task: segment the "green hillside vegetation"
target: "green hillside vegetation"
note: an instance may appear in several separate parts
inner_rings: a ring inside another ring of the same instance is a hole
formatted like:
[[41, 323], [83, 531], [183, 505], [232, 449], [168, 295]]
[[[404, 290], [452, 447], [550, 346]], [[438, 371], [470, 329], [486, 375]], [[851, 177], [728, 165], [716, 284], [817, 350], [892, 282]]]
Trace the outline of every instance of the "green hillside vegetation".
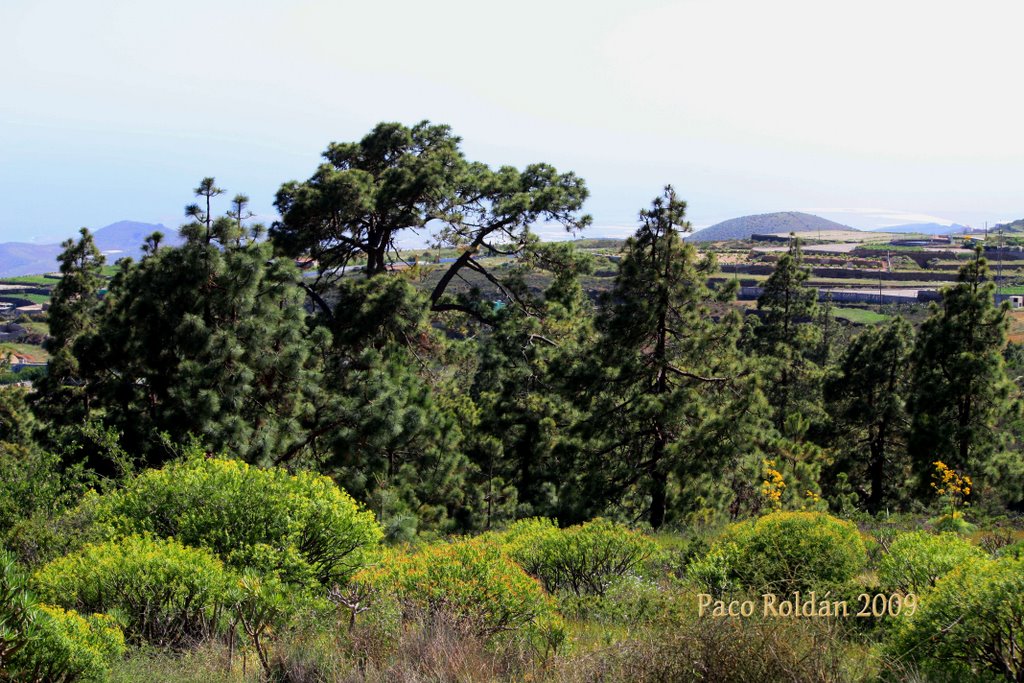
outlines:
[[1001, 230], [1008, 233], [1013, 233], [1024, 232], [1024, 217], [1007, 223], [995, 225], [992, 232], [997, 232]]
[[[821, 303], [799, 239], [774, 254], [757, 300], [738, 305], [736, 282], [724, 275], [716, 254], [690, 243], [685, 201], [668, 185], [640, 212], [636, 231], [626, 242], [541, 243], [529, 226], [540, 223], [587, 228], [585, 181], [544, 163], [494, 168], [469, 160], [449, 127], [381, 123], [359, 141], [330, 144], [308, 178], [282, 183], [275, 204], [281, 219], [268, 228], [253, 222], [246, 195], [228, 197], [212, 176], [196, 184], [178, 245], [147, 237], [141, 258], [110, 268], [88, 229], [64, 245], [47, 315], [49, 364], [31, 386], [0, 387], [0, 679], [15, 681], [771, 681], [1018, 680], [1024, 668], [1024, 458], [1024, 347], [1009, 343], [1012, 313], [994, 303], [995, 281], [979, 249], [931, 306], [844, 307]], [[445, 262], [396, 267], [397, 244], [430, 221], [440, 221]]]

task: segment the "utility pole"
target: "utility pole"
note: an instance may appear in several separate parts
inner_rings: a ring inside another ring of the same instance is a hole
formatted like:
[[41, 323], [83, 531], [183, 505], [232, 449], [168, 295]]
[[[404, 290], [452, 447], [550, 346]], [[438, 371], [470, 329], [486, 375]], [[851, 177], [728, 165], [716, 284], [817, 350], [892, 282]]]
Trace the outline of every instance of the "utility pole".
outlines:
[[882, 271], [879, 271], [879, 312], [881, 313], [883, 302], [883, 296], [882, 275]]
[[998, 260], [996, 284], [997, 284], [997, 298], [1000, 293], [1002, 277], [1001, 273], [1003, 260], [1003, 230], [1001, 227], [998, 232], [999, 236], [998, 253]]

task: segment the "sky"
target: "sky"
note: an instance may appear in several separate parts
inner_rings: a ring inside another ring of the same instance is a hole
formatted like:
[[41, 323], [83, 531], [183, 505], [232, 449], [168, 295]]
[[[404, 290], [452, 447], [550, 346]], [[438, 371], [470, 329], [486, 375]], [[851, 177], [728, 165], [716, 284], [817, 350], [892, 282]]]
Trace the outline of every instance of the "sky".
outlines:
[[688, 216], [695, 228], [745, 214], [801, 209], [863, 229], [917, 221], [977, 225], [1024, 217], [1024, 91], [1018, 87], [1021, 60], [1017, 45], [1024, 4], [1015, 1], [881, 0], [523, 0], [502, 3], [462, 0], [348, 2], [344, 0], [2, 0], [0, 55], [0, 241], [52, 242], [123, 219], [178, 226], [198, 179], [211, 175], [231, 194], [245, 192], [264, 221], [274, 220], [273, 195], [282, 182], [311, 176], [328, 142], [358, 140], [380, 121], [448, 123], [461, 138], [466, 157], [495, 166], [543, 161], [583, 176], [590, 189], [591, 236], [621, 236], [634, 230], [637, 213], [669, 182], [688, 203]]

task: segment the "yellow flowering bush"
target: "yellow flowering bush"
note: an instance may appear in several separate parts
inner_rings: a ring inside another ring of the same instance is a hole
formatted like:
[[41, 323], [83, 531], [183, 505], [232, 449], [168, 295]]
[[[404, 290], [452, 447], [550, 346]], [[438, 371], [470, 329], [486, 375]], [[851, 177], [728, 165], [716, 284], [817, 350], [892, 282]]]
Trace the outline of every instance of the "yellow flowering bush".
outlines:
[[713, 564], [719, 570], [719, 580], [728, 580], [746, 587], [784, 592], [841, 584], [850, 580], [865, 566], [867, 559], [866, 548], [855, 524], [819, 512], [776, 512], [756, 519], [731, 525], [712, 547], [709, 556], [715, 558]]
[[782, 506], [782, 497], [786, 486], [783, 475], [777, 470], [775, 460], [766, 460], [762, 461], [764, 478], [762, 482], [761, 493], [767, 504], [773, 510], [780, 510]]
[[406, 613], [451, 618], [478, 636], [489, 638], [502, 634], [522, 632], [528, 635], [545, 636], [558, 622], [553, 602], [536, 580], [526, 574], [504, 551], [497, 543], [484, 538], [429, 545], [414, 553], [391, 552], [383, 554], [379, 563], [360, 572], [354, 577], [354, 581], [396, 595]]
[[529, 519], [516, 522], [499, 538], [511, 557], [531, 575], [540, 579], [550, 593], [569, 591], [576, 595], [603, 595], [614, 584], [623, 578], [640, 572], [645, 562], [657, 552], [658, 548], [656, 541], [619, 524], [601, 518], [560, 530], [553, 521], [546, 519]]
[[966, 498], [970, 495], [973, 483], [970, 477], [965, 474], [960, 474], [940, 461], [934, 461], [936, 471], [933, 475], [932, 487], [938, 495], [946, 498], [949, 504], [950, 516], [954, 519], [960, 515], [960, 510], [966, 506]]
[[199, 457], [145, 472], [117, 491], [101, 496], [96, 506], [96, 521], [107, 528], [109, 538], [146, 533], [161, 537], [172, 537], [187, 545], [208, 548], [228, 565], [239, 569], [250, 567], [264, 573], [273, 573], [289, 584], [332, 586], [344, 583], [364, 562], [366, 553], [377, 545], [384, 535], [372, 512], [364, 509], [327, 477], [306, 471], [293, 475], [280, 468], [262, 469], [235, 460], [209, 459]]
[[186, 547], [172, 539], [162, 540], [144, 536], [130, 536], [116, 541], [87, 545], [75, 552], [47, 564], [34, 575], [33, 584], [43, 602], [86, 613], [115, 612], [123, 616], [125, 630], [130, 640], [174, 647], [210, 636], [227, 602], [232, 579], [221, 562], [206, 549]]
[[124, 636], [115, 620], [107, 615], [82, 616], [74, 612], [47, 605], [40, 605], [27, 589], [28, 577], [8, 553], [0, 552], [0, 679], [5, 681], [82, 683], [105, 680], [110, 664], [125, 654]]
[[940, 578], [962, 563], [973, 558], [985, 557], [986, 552], [954, 533], [931, 534], [923, 531], [915, 531], [899, 535], [891, 544], [886, 554], [879, 562], [879, 580], [882, 587], [887, 590], [920, 593], [933, 587]]
[[913, 615], [903, 620], [888, 644], [888, 655], [903, 662], [912, 662], [924, 671], [922, 679], [951, 680], [1020, 680], [1024, 669], [1024, 630], [1020, 626], [1024, 621], [1024, 560], [973, 558], [962, 563], [937, 582], [934, 589], [924, 594], [919, 608]]
[[100, 682], [106, 680], [110, 665], [114, 661], [124, 656], [126, 650], [124, 636], [115, 619], [107, 615], [97, 614], [85, 617], [73, 611], [66, 611], [57, 607], [40, 604], [33, 627], [33, 638], [14, 664], [13, 669], [32, 673], [28, 678], [15, 675], [14, 680], [57, 681], [72, 683]]

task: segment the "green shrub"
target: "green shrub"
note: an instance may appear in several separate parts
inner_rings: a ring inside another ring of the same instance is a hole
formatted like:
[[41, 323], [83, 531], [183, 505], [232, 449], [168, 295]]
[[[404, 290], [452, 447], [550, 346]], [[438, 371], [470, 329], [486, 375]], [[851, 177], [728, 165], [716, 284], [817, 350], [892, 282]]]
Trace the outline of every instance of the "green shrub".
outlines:
[[929, 522], [939, 533], [947, 533], [966, 534], [973, 533], [976, 529], [976, 525], [969, 523], [961, 514], [953, 515], [946, 514], [929, 520]]
[[294, 476], [279, 468], [259, 469], [238, 461], [197, 458], [151, 470], [128, 482], [122, 490], [100, 497], [96, 519], [115, 536], [148, 533], [161, 537], [173, 537], [186, 545], [206, 547], [234, 568], [251, 567], [263, 573], [273, 572], [289, 584], [343, 584], [363, 564], [366, 551], [378, 544], [383, 534], [372, 513], [363, 509], [329, 478], [305, 471]]
[[933, 587], [938, 579], [966, 560], [985, 556], [984, 551], [956, 534], [946, 533], [935, 535], [920, 530], [899, 535], [892, 543], [887, 554], [879, 561], [879, 581], [884, 590], [920, 593]]
[[0, 672], [7, 670], [12, 660], [27, 645], [29, 638], [29, 630], [34, 619], [35, 602], [27, 589], [27, 580], [24, 574], [11, 555], [5, 552], [0, 552]]
[[81, 550], [47, 564], [35, 574], [34, 581], [41, 598], [46, 602], [83, 612], [115, 612], [123, 617], [127, 635], [135, 642], [145, 641], [160, 646], [179, 646], [210, 636], [227, 600], [231, 580], [222, 563], [207, 550], [187, 547], [172, 539], [162, 540], [137, 535], [115, 541], [84, 546]]
[[735, 572], [732, 570], [734, 549], [721, 543], [712, 547], [704, 557], [693, 560], [687, 569], [686, 574], [687, 578], [694, 583], [700, 592], [711, 594], [717, 599], [721, 599], [726, 592], [736, 588]]
[[866, 548], [855, 525], [820, 512], [776, 512], [751, 521], [731, 525], [708, 554], [717, 557], [708, 569], [718, 573], [724, 567], [726, 579], [748, 588], [785, 592], [838, 585], [849, 581], [866, 565]]
[[530, 519], [514, 523], [504, 536], [503, 541], [510, 555], [530, 574], [540, 579], [550, 593], [567, 591], [577, 595], [603, 595], [612, 585], [626, 576], [637, 574], [658, 549], [657, 543], [644, 535], [607, 520], [599, 519], [564, 529], [558, 529], [554, 522], [544, 519]]
[[1024, 540], [1012, 543], [1001, 548], [996, 552], [996, 556], [1001, 557], [1017, 559], [1024, 559]]
[[286, 625], [299, 607], [299, 601], [292, 599], [284, 585], [274, 576], [263, 577], [251, 571], [247, 571], [236, 581], [230, 594], [233, 613], [246, 636], [256, 651], [257, 657], [265, 673], [270, 671], [270, 661], [268, 651], [268, 641], [274, 632]]
[[547, 637], [559, 628], [552, 600], [546, 595], [537, 581], [526, 574], [497, 543], [482, 538], [430, 545], [414, 553], [391, 552], [384, 555], [378, 564], [359, 573], [354, 580], [396, 595], [407, 614], [418, 616], [422, 615], [453, 619], [478, 637], [489, 638], [502, 633], [524, 632]]
[[973, 557], [965, 561], [936, 583], [935, 588], [923, 596], [918, 611], [906, 619], [889, 644], [889, 654], [897, 660], [913, 662], [926, 673], [937, 672], [945, 680], [976, 678], [976, 673], [984, 672], [1006, 680], [1020, 680], [1024, 670], [1024, 630], [1020, 626], [1024, 621], [1024, 561], [1012, 559], [993, 560]]
[[27, 588], [28, 578], [7, 553], [0, 553], [0, 680], [10, 680], [28, 683], [59, 681], [67, 683], [104, 680], [110, 663], [124, 654], [124, 636], [114, 620], [106, 615], [94, 615], [88, 618], [55, 607], [38, 604]]
[[66, 683], [106, 680], [112, 662], [123, 657], [126, 651], [124, 637], [116, 621], [108, 615], [82, 616], [73, 611], [66, 611], [56, 607], [42, 605], [38, 609], [30, 645], [17, 657], [13, 668], [21, 673], [14, 680], [43, 682], [59, 681]]

